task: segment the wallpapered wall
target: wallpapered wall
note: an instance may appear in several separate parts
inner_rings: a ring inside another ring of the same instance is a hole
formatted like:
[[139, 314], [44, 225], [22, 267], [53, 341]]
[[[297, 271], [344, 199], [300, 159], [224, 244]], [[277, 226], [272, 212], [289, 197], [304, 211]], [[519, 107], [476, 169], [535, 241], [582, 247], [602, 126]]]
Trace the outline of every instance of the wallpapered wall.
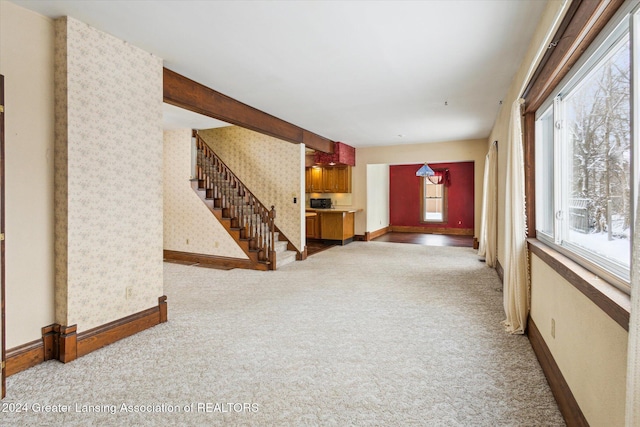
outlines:
[[[162, 113], [162, 60], [152, 55], [68, 16], [56, 20], [55, 55], [56, 106], [55, 206], [56, 214], [56, 322], [65, 325], [77, 324], [79, 332], [158, 305], [158, 296], [163, 295], [162, 256], [163, 230], [162, 201], [163, 156]], [[133, 287], [132, 298], [126, 299], [126, 287]]]
[[[269, 207], [273, 204], [276, 208], [276, 224], [300, 252], [304, 249], [305, 242], [303, 232], [304, 199], [300, 199], [304, 192], [303, 186], [304, 172], [304, 144], [293, 144], [259, 133], [236, 126], [225, 127], [200, 131], [200, 135], [216, 153], [265, 206]], [[297, 197], [297, 203], [293, 203], [293, 197]]]
[[191, 173], [191, 129], [178, 129], [164, 131], [164, 249], [202, 254], [248, 259], [246, 255], [193, 190], [189, 181]]

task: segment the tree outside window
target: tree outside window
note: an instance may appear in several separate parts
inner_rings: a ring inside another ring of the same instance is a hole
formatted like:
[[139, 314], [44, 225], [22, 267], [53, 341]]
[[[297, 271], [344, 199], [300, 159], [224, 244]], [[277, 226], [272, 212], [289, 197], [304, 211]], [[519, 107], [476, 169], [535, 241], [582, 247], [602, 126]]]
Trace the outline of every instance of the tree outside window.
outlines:
[[443, 223], [447, 222], [447, 205], [446, 188], [444, 184], [434, 184], [427, 177], [423, 177], [421, 186], [422, 198], [421, 221], [428, 223]]

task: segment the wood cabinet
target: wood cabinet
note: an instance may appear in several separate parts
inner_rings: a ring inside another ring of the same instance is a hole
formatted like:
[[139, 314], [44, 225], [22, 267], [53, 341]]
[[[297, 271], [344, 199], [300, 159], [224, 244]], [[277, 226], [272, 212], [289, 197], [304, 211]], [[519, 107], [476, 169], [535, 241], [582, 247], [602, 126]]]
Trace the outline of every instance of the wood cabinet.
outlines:
[[308, 213], [305, 217], [306, 233], [306, 238], [338, 241], [343, 245], [352, 241], [355, 234], [355, 213], [352, 211], [328, 210], [316, 210], [313, 216]]
[[305, 169], [305, 191], [309, 193], [314, 192], [323, 192], [323, 168], [317, 167], [310, 167]]
[[306, 230], [306, 237], [314, 239], [320, 239], [320, 221], [318, 215], [311, 216], [305, 216]]
[[311, 167], [306, 169], [306, 192], [337, 193], [351, 193], [351, 166], [332, 166], [330, 167]]
[[320, 224], [320, 233], [322, 239], [331, 240], [337, 240], [344, 244], [352, 241], [355, 234], [355, 229], [354, 212], [319, 212]]

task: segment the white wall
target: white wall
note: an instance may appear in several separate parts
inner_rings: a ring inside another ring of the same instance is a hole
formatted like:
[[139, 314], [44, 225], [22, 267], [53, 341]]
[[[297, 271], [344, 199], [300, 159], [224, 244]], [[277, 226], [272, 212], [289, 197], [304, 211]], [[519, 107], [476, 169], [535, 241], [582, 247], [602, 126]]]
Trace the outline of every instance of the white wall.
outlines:
[[[532, 292], [531, 315], [562, 373], [585, 417], [591, 426], [624, 426], [626, 379], [627, 347], [628, 332], [584, 295], [536, 256], [532, 254], [531, 261], [532, 265], [531, 272]], [[555, 338], [551, 335], [552, 319], [555, 323]]]
[[53, 78], [54, 56], [54, 29], [52, 20], [6, 1], [0, 1], [0, 72], [5, 78], [5, 165], [6, 287], [6, 344], [8, 349], [41, 338], [41, 327], [54, 323], [54, 221], [53, 198], [54, 112], [54, 82]]
[[[368, 165], [386, 165], [428, 162], [454, 162], [471, 161], [475, 162], [474, 180], [475, 184], [474, 191], [475, 202], [474, 213], [474, 221], [475, 237], [479, 236], [482, 201], [482, 188], [485, 158], [487, 150], [486, 139], [476, 140], [454, 141], [434, 143], [400, 145], [377, 147], [365, 147], [356, 149], [356, 165], [352, 170], [353, 206], [359, 208], [366, 208], [369, 204], [367, 200], [369, 191], [367, 181]], [[373, 231], [380, 228], [374, 224], [370, 226], [367, 222], [367, 212], [356, 213], [355, 233], [362, 235], [367, 231]]]
[[384, 164], [380, 165], [367, 165], [366, 173], [367, 185], [367, 195], [366, 216], [367, 232], [372, 232], [389, 226], [389, 165]]

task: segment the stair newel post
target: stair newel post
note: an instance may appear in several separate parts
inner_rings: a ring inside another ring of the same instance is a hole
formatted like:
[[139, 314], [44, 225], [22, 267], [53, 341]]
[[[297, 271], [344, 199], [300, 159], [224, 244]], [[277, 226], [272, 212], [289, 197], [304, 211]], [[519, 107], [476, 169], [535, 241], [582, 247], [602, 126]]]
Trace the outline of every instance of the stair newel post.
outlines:
[[271, 269], [275, 269], [276, 256], [275, 251], [275, 223], [276, 213], [275, 206], [272, 205], [269, 214], [269, 225], [270, 239], [269, 256], [269, 260], [271, 263]]

